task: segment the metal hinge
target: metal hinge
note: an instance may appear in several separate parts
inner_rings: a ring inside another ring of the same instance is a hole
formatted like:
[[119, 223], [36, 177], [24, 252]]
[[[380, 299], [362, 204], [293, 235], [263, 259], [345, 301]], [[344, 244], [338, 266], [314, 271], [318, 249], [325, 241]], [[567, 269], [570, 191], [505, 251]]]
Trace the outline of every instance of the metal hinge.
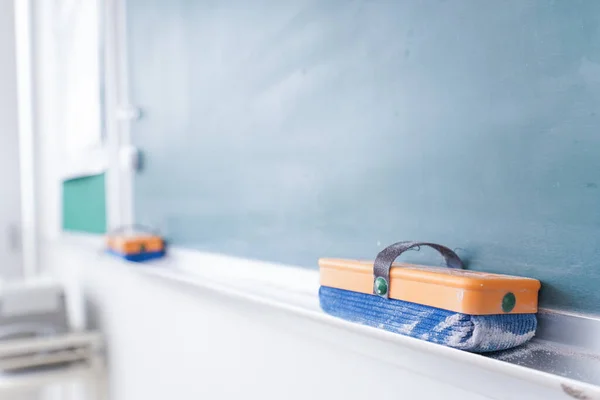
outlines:
[[120, 161], [122, 168], [135, 172], [139, 172], [142, 168], [142, 158], [140, 150], [134, 146], [125, 146], [120, 149], [119, 152]]

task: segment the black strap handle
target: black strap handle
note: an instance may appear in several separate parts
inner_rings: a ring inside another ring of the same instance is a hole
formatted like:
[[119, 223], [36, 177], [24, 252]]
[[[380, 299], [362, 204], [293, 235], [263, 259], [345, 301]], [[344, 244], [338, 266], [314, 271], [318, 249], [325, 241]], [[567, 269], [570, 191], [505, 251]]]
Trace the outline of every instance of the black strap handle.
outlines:
[[461, 260], [455, 252], [448, 248], [439, 244], [422, 242], [406, 241], [402, 241], [391, 245], [382, 250], [377, 256], [374, 263], [374, 273], [373, 294], [386, 298], [389, 298], [390, 271], [393, 262], [404, 252], [415, 247], [426, 246], [430, 247], [438, 251], [444, 258], [447, 267], [460, 269], [464, 268]]

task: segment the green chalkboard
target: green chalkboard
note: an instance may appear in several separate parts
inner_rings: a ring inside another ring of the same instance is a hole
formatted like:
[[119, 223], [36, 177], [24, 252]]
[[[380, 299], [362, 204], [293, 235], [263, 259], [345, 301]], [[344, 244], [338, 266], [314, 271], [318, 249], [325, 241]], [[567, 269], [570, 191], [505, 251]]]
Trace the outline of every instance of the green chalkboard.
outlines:
[[106, 232], [106, 208], [105, 185], [105, 174], [97, 175], [67, 180], [63, 182], [63, 229], [67, 231], [102, 234]]
[[[418, 1], [348, 0], [217, 1], [199, 0], [128, 0], [128, 42], [132, 100], [144, 110], [144, 117], [133, 124], [133, 141], [145, 154], [145, 168], [134, 181], [136, 221], [163, 229], [174, 244], [207, 251], [315, 268], [318, 256], [372, 259], [383, 246], [401, 240], [434, 241], [456, 249], [472, 269], [536, 277], [543, 281], [541, 306], [600, 313], [600, 15], [600, 0], [422, 0]], [[431, 252], [408, 253], [404, 260], [432, 263], [440, 262]]]

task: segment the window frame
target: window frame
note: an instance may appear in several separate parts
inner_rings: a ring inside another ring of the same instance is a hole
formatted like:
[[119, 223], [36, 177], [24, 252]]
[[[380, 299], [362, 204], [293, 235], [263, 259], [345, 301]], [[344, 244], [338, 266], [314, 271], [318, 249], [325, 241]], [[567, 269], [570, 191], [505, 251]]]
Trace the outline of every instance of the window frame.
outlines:
[[139, 119], [139, 110], [131, 105], [129, 88], [127, 56], [126, 1], [122, 0], [100, 0], [102, 4], [103, 28], [103, 45], [104, 97], [105, 110], [104, 119], [107, 158], [106, 183], [107, 229], [112, 230], [122, 226], [128, 226], [134, 224], [133, 211], [133, 182], [135, 171], [133, 167], [131, 158], [136, 152], [132, 145], [130, 129], [131, 122]]

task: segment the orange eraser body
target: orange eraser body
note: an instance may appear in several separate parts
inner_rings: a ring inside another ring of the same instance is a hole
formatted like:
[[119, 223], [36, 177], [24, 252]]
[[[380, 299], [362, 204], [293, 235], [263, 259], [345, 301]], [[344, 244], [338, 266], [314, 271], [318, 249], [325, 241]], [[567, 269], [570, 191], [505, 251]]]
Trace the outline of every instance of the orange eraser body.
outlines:
[[[471, 315], [515, 314], [537, 313], [538, 294], [541, 284], [536, 279], [448, 268], [423, 266], [401, 263], [393, 263], [390, 273], [390, 282], [389, 297], [395, 299], [416, 303]], [[373, 294], [373, 262], [326, 258], [319, 260], [321, 285], [368, 294]]]

